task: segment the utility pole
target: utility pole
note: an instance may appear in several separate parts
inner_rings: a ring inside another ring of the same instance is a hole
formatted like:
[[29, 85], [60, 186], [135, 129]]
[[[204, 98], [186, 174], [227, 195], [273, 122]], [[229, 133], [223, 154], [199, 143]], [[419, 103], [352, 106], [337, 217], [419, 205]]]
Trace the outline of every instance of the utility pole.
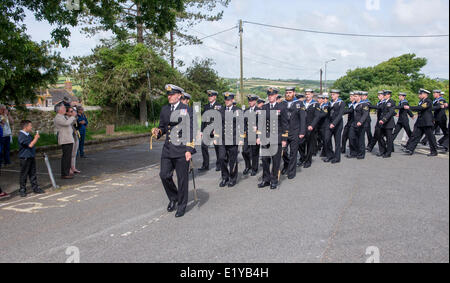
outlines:
[[240, 91], [239, 100], [242, 105], [243, 102], [243, 94], [244, 90], [243, 73], [243, 22], [241, 19], [239, 22], [239, 26], [240, 44]]
[[320, 69], [320, 93], [323, 94], [323, 83], [322, 79], [323, 71], [324, 70]]
[[171, 67], [174, 68], [174, 35], [173, 31], [174, 30], [170, 31], [170, 55], [171, 63]]

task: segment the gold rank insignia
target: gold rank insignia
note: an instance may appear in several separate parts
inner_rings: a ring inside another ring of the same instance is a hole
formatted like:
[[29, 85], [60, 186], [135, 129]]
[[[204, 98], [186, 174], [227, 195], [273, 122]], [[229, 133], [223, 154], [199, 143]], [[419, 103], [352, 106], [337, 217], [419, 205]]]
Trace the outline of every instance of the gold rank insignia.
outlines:
[[370, 107], [366, 106], [365, 105], [364, 110], [368, 111], [366, 110], [369, 110], [369, 108]]
[[440, 101], [440, 104], [443, 105], [444, 103], [444, 101]]
[[191, 143], [187, 143], [187, 146], [193, 148], [195, 148], [195, 143], [193, 142]]
[[169, 85], [166, 86], [166, 91], [172, 91], [172, 87]]
[[323, 110], [325, 111], [323, 112], [328, 113], [328, 110], [326, 109]]
[[428, 107], [427, 103], [424, 103], [421, 105], [423, 108], [427, 108]]

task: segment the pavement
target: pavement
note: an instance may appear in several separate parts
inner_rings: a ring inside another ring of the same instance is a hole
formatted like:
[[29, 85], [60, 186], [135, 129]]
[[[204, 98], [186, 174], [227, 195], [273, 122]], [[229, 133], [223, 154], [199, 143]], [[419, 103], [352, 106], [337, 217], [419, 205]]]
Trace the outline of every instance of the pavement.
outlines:
[[[159, 160], [162, 143], [153, 143], [153, 151], [149, 150], [148, 141], [91, 153], [89, 159], [81, 160], [79, 164], [83, 176], [64, 184], [59, 190], [48, 189], [45, 195], [30, 194], [25, 200], [15, 196], [0, 201], [0, 262], [170, 262], [241, 262], [246, 263], [267, 262], [297, 263], [310, 262], [350, 262], [363, 263], [367, 261], [384, 262], [449, 262], [449, 158], [447, 154], [432, 158], [426, 156], [427, 151], [423, 147], [413, 156], [403, 156], [398, 145], [392, 159], [381, 159], [369, 153], [365, 161], [344, 159], [338, 165], [325, 164], [317, 157], [310, 169], [299, 169], [296, 180], [288, 180], [282, 176], [280, 190], [258, 189], [257, 184], [262, 172], [256, 177], [240, 176], [237, 187], [219, 189], [220, 172], [211, 171], [196, 175], [199, 202], [194, 202], [191, 180], [188, 210], [184, 218], [176, 218], [165, 210], [168, 202], [159, 178]], [[201, 156], [200, 152], [194, 156], [195, 167], [201, 167]], [[44, 182], [45, 170], [40, 166], [39, 182]], [[243, 171], [241, 159], [239, 171]]]

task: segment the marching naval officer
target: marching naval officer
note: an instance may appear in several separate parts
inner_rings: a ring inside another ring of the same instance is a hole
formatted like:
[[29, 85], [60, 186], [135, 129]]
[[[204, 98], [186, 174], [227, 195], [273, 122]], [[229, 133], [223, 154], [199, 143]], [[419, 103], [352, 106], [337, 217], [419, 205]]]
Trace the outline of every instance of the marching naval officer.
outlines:
[[245, 116], [244, 123], [244, 143], [242, 155], [245, 162], [245, 169], [243, 172], [243, 176], [250, 174], [252, 176], [256, 176], [258, 171], [258, 167], [260, 146], [254, 143], [249, 145], [249, 134], [251, 130], [256, 134], [257, 123], [257, 114], [260, 109], [256, 105], [259, 97], [253, 94], [248, 95], [249, 108], [244, 112], [248, 115], [254, 115], [256, 116], [252, 124], [250, 119]]
[[[215, 111], [222, 111], [222, 106], [217, 101], [218, 92], [214, 90], [208, 90], [207, 92], [209, 104], [205, 105], [202, 115], [206, 112], [210, 110]], [[200, 172], [209, 170], [210, 162], [209, 152], [208, 145], [202, 142], [201, 151], [202, 151], [203, 163], [202, 167], [198, 169]], [[216, 172], [221, 170], [220, 166], [219, 157], [219, 145], [214, 145], [216, 156]], [[201, 126], [202, 134], [204, 136], [204, 129], [213, 122], [202, 122]], [[210, 133], [206, 133], [207, 135], [209, 134], [211, 139], [214, 139], [214, 133], [212, 132]]]
[[[165, 190], [170, 202], [167, 209], [169, 213], [177, 210], [175, 217], [180, 217], [184, 216], [188, 200], [189, 163], [195, 151], [195, 146], [193, 142], [193, 132], [192, 109], [180, 102], [181, 97], [184, 90], [177, 86], [169, 84], [165, 88], [168, 96], [169, 104], [163, 107], [161, 111], [159, 127], [152, 129], [152, 135], [159, 139], [166, 134], [166, 138], [162, 152], [161, 161], [160, 177]], [[176, 171], [178, 183], [178, 189], [173, 180], [173, 172]], [[178, 115], [179, 119], [175, 122], [171, 121], [171, 115]], [[190, 133], [183, 133], [183, 128], [190, 130]], [[189, 121], [189, 125], [182, 125]], [[170, 133], [174, 131], [175, 135]]]

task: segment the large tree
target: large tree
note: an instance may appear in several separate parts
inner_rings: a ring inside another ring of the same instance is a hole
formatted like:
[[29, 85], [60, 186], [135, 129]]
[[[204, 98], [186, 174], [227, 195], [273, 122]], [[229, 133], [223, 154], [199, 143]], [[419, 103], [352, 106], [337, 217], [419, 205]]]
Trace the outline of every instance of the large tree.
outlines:
[[417, 82], [426, 76], [420, 73], [420, 71], [427, 63], [427, 59], [423, 58], [419, 58], [414, 54], [406, 54], [401, 56], [392, 58], [373, 67], [361, 68], [348, 71], [346, 75], [340, 78], [334, 83], [333, 88], [339, 88], [346, 96], [350, 91], [357, 90], [368, 90], [374, 87], [382, 85], [400, 86], [416, 92]]
[[[202, 91], [202, 95], [198, 97], [194, 97], [195, 101], [200, 101], [203, 103], [207, 103], [206, 91], [212, 89], [217, 91], [221, 94], [229, 89], [228, 88], [226, 82], [221, 78], [219, 76], [217, 72], [213, 67], [216, 63], [210, 58], [205, 59], [201, 59], [197, 58], [193, 60], [193, 61], [191, 66], [187, 69], [185, 74], [187, 79], [195, 83], [199, 86]], [[219, 95], [219, 102], [223, 102], [223, 98], [222, 95]]]
[[[53, 0], [3, 0], [0, 4], [1, 30], [3, 38], [14, 38], [18, 29], [24, 32], [23, 22], [26, 16], [25, 9], [31, 11], [38, 21], [46, 21], [55, 26], [51, 33], [53, 40], [64, 47], [69, 46], [70, 28], [88, 20], [105, 30], [110, 30], [120, 39], [126, 39], [130, 30], [135, 30], [137, 35], [137, 41], [141, 43], [144, 41], [144, 31], [146, 30], [157, 36], [161, 37], [169, 31], [174, 29], [177, 15], [184, 11], [184, 0], [136, 0], [132, 1], [120, 0], [106, 0], [102, 1], [90, 0], [79, 1], [79, 7], [66, 4], [73, 1]], [[145, 96], [141, 96], [140, 120], [143, 122], [147, 120], [147, 112]], [[16, 43], [9, 41], [2, 41], [8, 50], [12, 49]], [[18, 66], [10, 66], [7, 71], [1, 70], [2, 73], [15, 72]], [[9, 62], [8, 58], [0, 58], [4, 65]], [[9, 77], [3, 75], [0, 81], [6, 81]], [[45, 56], [46, 52], [42, 49], [41, 55]], [[20, 52], [21, 56], [26, 52]]]
[[[146, 98], [146, 102], [150, 97], [154, 103], [154, 98], [165, 97], [163, 90], [166, 83], [170, 82], [181, 86], [188, 92], [194, 95], [199, 95], [200, 90], [198, 86], [188, 80], [180, 73], [171, 67], [166, 61], [153, 51], [142, 43], [136, 44], [132, 44], [124, 42], [120, 42], [113, 46], [103, 46], [97, 47], [92, 55], [75, 59], [82, 68], [78, 69], [77, 78], [90, 78], [83, 81], [83, 93], [88, 98], [87, 102], [97, 105], [116, 106], [118, 107], [139, 105], [142, 97]], [[157, 108], [151, 117], [152, 120], [158, 117]], [[148, 84], [150, 79], [150, 90]]]

